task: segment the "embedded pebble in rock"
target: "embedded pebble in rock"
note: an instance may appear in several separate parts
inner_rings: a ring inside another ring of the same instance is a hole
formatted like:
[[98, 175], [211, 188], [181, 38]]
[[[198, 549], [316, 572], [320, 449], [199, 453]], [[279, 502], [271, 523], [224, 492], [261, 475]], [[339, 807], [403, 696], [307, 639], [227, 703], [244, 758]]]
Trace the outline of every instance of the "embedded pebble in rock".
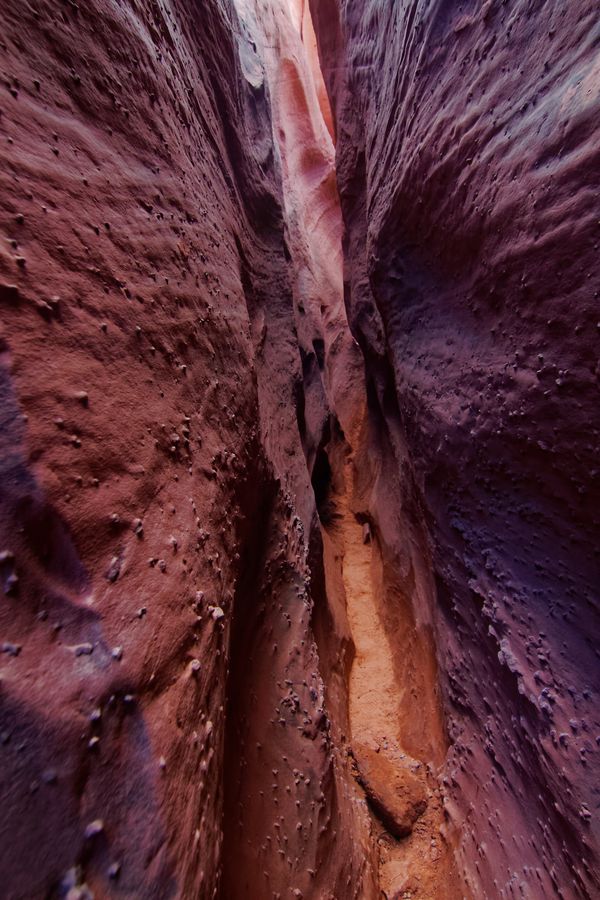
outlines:
[[190, 670], [190, 674], [194, 675], [198, 673], [199, 672], [201, 668], [201, 664], [199, 660], [195, 659], [191, 661], [189, 666]]
[[117, 557], [112, 557], [109, 567], [106, 574], [106, 578], [111, 582], [115, 582], [118, 578], [120, 573], [121, 567], [121, 560]]
[[121, 870], [121, 866], [119, 862], [115, 862], [110, 865], [107, 872], [109, 878], [113, 880], [118, 878]]
[[86, 840], [90, 840], [100, 835], [104, 832], [104, 822], [100, 819], [96, 819], [88, 824], [85, 829], [84, 835]]
[[86, 391], [79, 391], [75, 393], [75, 398], [86, 408], [89, 404], [89, 397]]

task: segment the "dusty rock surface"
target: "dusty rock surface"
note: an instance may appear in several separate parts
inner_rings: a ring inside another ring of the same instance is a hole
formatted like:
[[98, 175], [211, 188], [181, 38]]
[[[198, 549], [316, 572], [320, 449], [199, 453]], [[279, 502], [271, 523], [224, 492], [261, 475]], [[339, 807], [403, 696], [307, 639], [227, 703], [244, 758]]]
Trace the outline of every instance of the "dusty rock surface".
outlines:
[[[598, 68], [596, 3], [548, 4], [537, 2], [381, 3], [376, 0], [310, 0], [324, 73], [334, 112], [338, 181], [345, 226], [345, 294], [351, 327], [365, 354], [372, 440], [382, 450], [382, 464], [366, 459], [364, 513], [370, 513], [388, 560], [394, 558], [421, 627], [432, 628], [450, 748], [444, 771], [448, 821], [454, 823], [463, 892], [479, 897], [595, 897], [600, 889], [598, 783], [600, 667], [598, 613], [599, 482], [598, 255]], [[381, 466], [396, 474], [381, 489]]]
[[411, 774], [407, 766], [402, 771], [395, 762], [388, 759], [385, 753], [359, 744], [353, 744], [353, 753], [358, 769], [358, 779], [364, 788], [369, 802], [387, 829], [389, 833], [398, 838], [406, 836], [412, 832], [414, 824], [427, 808], [426, 791], [422, 782]]
[[[440, 900], [454, 900], [461, 895], [461, 878], [455, 864], [456, 836], [444, 812], [446, 793], [438, 777], [447, 751], [437, 680], [435, 655], [428, 629], [416, 620], [413, 607], [428, 601], [422, 586], [414, 584], [414, 569], [407, 568], [406, 560], [394, 556], [381, 528], [370, 519], [369, 504], [373, 498], [384, 511], [400, 502], [392, 492], [397, 489], [393, 472], [386, 468], [381, 444], [374, 440], [370, 418], [358, 397], [356, 419], [345, 436], [336, 428], [325, 448], [331, 469], [330, 488], [325, 502], [320, 503], [329, 608], [343, 606], [353, 648], [346, 682], [348, 743], [343, 732], [337, 736], [351, 762], [351, 772], [362, 789], [370, 812], [370, 838], [376, 852], [379, 889], [384, 897], [406, 896]], [[399, 515], [392, 521], [396, 534], [410, 540]], [[327, 681], [327, 697], [331, 693], [331, 677]], [[363, 541], [366, 530], [370, 541]]]

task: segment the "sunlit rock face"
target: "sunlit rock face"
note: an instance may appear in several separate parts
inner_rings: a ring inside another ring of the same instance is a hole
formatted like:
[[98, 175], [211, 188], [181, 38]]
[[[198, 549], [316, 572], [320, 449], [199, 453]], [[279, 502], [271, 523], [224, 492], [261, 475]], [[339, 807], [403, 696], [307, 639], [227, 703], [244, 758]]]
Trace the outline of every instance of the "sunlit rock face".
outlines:
[[371, 412], [388, 435], [403, 478], [404, 508], [413, 521], [426, 524], [436, 588], [435, 636], [450, 747], [445, 768], [449, 816], [458, 828], [457, 860], [468, 890], [478, 897], [590, 897], [598, 895], [599, 668], [598, 657], [598, 431], [599, 427], [598, 310], [598, 104], [597, 7], [591, 2], [549, 5], [537, 2], [379, 2], [375, 0], [310, 0], [334, 117], [338, 181], [345, 227], [345, 288], [350, 325], [365, 354]]

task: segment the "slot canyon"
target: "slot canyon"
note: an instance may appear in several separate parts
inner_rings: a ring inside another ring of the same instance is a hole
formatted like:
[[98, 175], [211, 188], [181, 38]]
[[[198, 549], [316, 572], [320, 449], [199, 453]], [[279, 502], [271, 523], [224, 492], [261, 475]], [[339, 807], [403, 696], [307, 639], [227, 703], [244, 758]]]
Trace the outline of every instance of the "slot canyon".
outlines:
[[84, 0], [4, 0], [0, 10], [0, 900], [193, 900], [544, 900], [600, 897], [600, 14], [596, 0]]

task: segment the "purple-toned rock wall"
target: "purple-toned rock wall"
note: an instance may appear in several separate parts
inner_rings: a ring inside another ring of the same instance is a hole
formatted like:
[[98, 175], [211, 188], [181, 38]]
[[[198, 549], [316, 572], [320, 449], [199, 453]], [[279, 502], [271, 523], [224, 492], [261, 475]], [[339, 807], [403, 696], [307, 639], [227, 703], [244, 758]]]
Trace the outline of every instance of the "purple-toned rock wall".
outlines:
[[476, 897], [595, 897], [600, 887], [598, 847], [599, 721], [599, 376], [599, 107], [598, 8], [594, 2], [551, 3], [528, 0], [473, 2], [349, 0], [313, 0], [311, 7], [335, 120], [338, 180], [345, 226], [346, 299], [351, 327], [365, 353], [371, 416], [391, 435], [403, 480], [406, 516], [426, 525], [436, 586], [435, 634], [450, 746], [445, 769], [449, 815], [456, 826], [458, 863]]

